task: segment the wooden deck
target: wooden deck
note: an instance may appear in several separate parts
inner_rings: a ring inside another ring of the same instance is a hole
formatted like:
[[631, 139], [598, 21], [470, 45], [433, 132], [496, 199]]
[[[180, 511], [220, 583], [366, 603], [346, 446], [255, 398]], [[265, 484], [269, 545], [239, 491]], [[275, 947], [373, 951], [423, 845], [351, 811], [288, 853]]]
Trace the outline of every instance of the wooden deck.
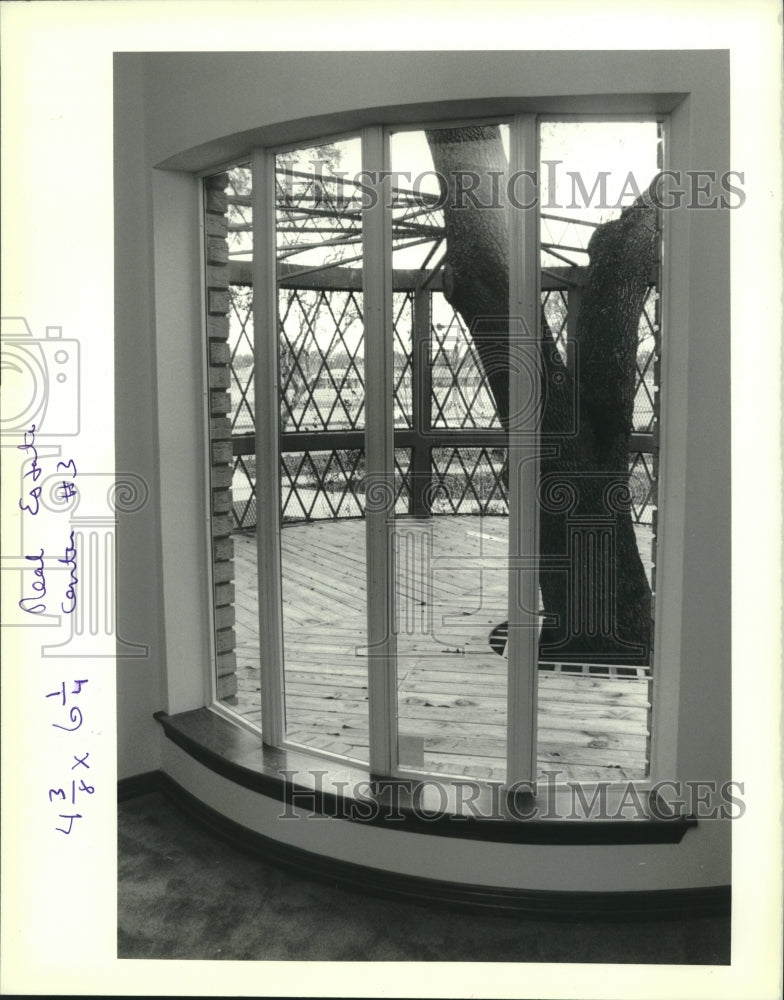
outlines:
[[[426, 519], [400, 518], [397, 524], [398, 658], [398, 706], [401, 764], [428, 771], [500, 779], [505, 777], [507, 661], [488, 646], [490, 629], [506, 619], [506, 517], [439, 516]], [[366, 761], [368, 744], [364, 540], [365, 523], [361, 518], [290, 525], [282, 530], [282, 559], [287, 738], [296, 743]], [[649, 681], [641, 675], [624, 676], [611, 667], [605, 676], [570, 666], [554, 665], [539, 671], [538, 756], [541, 769], [561, 771], [561, 779], [594, 780], [644, 777], [647, 768]], [[260, 726], [259, 655], [255, 536], [237, 535], [235, 541], [237, 640], [239, 691], [234, 711]], [[650, 528], [639, 528], [640, 552], [646, 557], [650, 550]]]

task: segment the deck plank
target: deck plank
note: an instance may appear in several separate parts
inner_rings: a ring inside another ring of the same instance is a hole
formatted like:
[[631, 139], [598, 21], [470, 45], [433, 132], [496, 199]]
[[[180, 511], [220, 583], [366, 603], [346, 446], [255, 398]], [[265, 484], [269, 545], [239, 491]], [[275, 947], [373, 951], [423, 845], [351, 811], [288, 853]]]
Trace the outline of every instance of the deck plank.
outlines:
[[[460, 516], [398, 521], [398, 705], [400, 733], [422, 740], [421, 767], [432, 771], [502, 780], [505, 774], [507, 661], [488, 648], [489, 631], [506, 617], [507, 572], [500, 558], [506, 551], [506, 518]], [[356, 655], [366, 640], [365, 523], [360, 519], [285, 525], [281, 535], [287, 736], [290, 741], [362, 761], [367, 759], [367, 670], [364, 655]], [[540, 768], [558, 770], [573, 780], [595, 780], [645, 776], [648, 743], [649, 681], [640, 677], [621, 678], [539, 671], [538, 754]], [[256, 545], [254, 536], [236, 535], [235, 540], [236, 620], [239, 688], [236, 711], [252, 724], [260, 725], [259, 636], [255, 596]], [[461, 571], [459, 555], [473, 563]], [[641, 538], [644, 561], [648, 535]]]

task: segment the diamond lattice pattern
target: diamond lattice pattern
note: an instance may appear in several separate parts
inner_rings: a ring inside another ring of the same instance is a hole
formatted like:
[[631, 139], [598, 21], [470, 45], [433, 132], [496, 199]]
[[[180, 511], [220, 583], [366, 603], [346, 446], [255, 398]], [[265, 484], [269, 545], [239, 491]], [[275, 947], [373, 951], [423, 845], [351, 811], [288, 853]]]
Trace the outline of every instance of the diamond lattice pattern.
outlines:
[[434, 514], [506, 514], [508, 510], [506, 489], [503, 483], [503, 476], [507, 458], [506, 448], [468, 447], [436, 447], [431, 450], [433, 478], [431, 509]]
[[289, 431], [355, 430], [364, 425], [364, 372], [362, 308], [361, 295], [350, 291], [296, 290], [280, 291], [280, 341], [281, 430]]
[[[365, 468], [364, 453], [361, 449], [287, 452], [281, 454], [281, 514], [283, 522], [353, 517], [363, 516], [365, 504]], [[399, 514], [410, 510], [411, 494], [410, 472], [411, 454], [410, 449], [396, 448], [395, 453], [395, 488], [396, 510]]]
[[659, 297], [656, 288], [652, 286], [648, 292], [640, 322], [637, 361], [637, 380], [634, 409], [634, 429], [638, 431], [652, 431], [656, 414], [655, 385], [655, 371], [654, 366], [657, 350], [657, 316]]
[[547, 290], [541, 293], [542, 306], [545, 319], [562, 359], [566, 362], [567, 321], [568, 311], [568, 291], [560, 290]]
[[257, 506], [256, 495], [256, 455], [247, 455], [235, 456], [232, 480], [232, 486], [233, 518], [235, 527], [240, 530], [247, 530], [255, 527]]
[[248, 286], [231, 285], [230, 291], [229, 336], [231, 386], [230, 387], [232, 407], [231, 414], [231, 425], [233, 435], [255, 431], [254, 397], [254, 358], [252, 309], [253, 305], [253, 289]]
[[[364, 413], [364, 368], [361, 294], [349, 292], [302, 290], [281, 290], [282, 387], [281, 414], [284, 430], [353, 430], [362, 428]], [[431, 356], [433, 367], [433, 427], [492, 428], [500, 426], [495, 406], [466, 327], [440, 294], [434, 293]], [[284, 516], [294, 519], [362, 515], [364, 502], [356, 481], [364, 475], [361, 452], [336, 451], [321, 453], [289, 453], [300, 464], [282, 477]], [[496, 474], [498, 448], [438, 448], [433, 450], [433, 470], [441, 477], [434, 504], [434, 512], [498, 512], [505, 507], [505, 491]], [[231, 289], [230, 339], [231, 359], [232, 430], [234, 434], [254, 431], [252, 288], [234, 285]], [[396, 292], [394, 298], [394, 375], [395, 427], [412, 427], [412, 292]], [[634, 422], [637, 432], [653, 429], [656, 401], [654, 381], [658, 295], [651, 287], [641, 319]], [[635, 521], [650, 523], [655, 497], [655, 472], [652, 454], [639, 451], [630, 456], [630, 481]], [[233, 467], [234, 518], [239, 528], [250, 528], [256, 523], [255, 456], [237, 456]], [[568, 296], [564, 290], [543, 292], [543, 310], [560, 352], [565, 355]], [[396, 449], [397, 510], [406, 512], [410, 488], [407, 480], [409, 461], [400, 460], [406, 449]]]
[[364, 510], [364, 497], [361, 492], [361, 486], [364, 475], [364, 454], [360, 449], [348, 450], [289, 452], [281, 454], [281, 513], [283, 521], [328, 519], [342, 517], [361, 516]]
[[412, 397], [413, 385], [412, 340], [413, 314], [413, 292], [396, 292], [393, 296], [393, 363], [394, 427], [411, 428], [413, 424]]
[[656, 472], [654, 456], [651, 452], [637, 452], [630, 455], [629, 470], [629, 486], [631, 495], [632, 511], [632, 517], [635, 522], [641, 524], [651, 524], [653, 520], [653, 512], [656, 505]]
[[436, 428], [501, 428], [498, 413], [483, 370], [469, 333], [462, 320], [440, 293], [433, 293], [432, 298], [431, 356], [432, 374], [432, 426]]

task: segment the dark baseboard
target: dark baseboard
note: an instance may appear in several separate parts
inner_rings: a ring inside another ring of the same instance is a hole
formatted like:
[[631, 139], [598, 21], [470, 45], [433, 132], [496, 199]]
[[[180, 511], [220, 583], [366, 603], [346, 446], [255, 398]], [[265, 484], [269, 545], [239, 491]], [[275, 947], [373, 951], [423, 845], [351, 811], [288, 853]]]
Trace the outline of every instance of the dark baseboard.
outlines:
[[729, 917], [732, 887], [723, 886], [670, 890], [615, 892], [582, 892], [526, 890], [458, 883], [390, 872], [327, 857], [289, 845], [244, 827], [206, 805], [163, 772], [157, 770], [118, 782], [118, 801], [153, 792], [161, 792], [197, 824], [234, 847], [262, 861], [278, 865], [295, 873], [349, 890], [418, 904], [448, 906], [478, 912], [506, 913], [560, 921], [619, 920], [649, 921], [704, 917]]
[[159, 770], [155, 770], [125, 778], [118, 781], [117, 790], [117, 802], [122, 802], [141, 795], [162, 791], [164, 787], [163, 772]]

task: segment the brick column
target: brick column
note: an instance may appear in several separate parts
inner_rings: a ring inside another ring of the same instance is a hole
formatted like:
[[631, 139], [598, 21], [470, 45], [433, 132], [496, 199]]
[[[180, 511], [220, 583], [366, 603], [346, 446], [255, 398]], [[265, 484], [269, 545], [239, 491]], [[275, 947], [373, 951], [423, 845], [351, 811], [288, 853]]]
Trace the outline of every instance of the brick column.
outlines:
[[227, 195], [228, 175], [224, 173], [205, 179], [205, 225], [207, 324], [209, 375], [212, 534], [215, 627], [217, 670], [217, 696], [219, 700], [236, 703], [237, 683], [236, 670], [235, 635], [233, 540], [231, 536], [233, 517], [232, 488], [233, 460], [231, 436], [230, 349], [228, 344], [230, 299], [229, 293]]

